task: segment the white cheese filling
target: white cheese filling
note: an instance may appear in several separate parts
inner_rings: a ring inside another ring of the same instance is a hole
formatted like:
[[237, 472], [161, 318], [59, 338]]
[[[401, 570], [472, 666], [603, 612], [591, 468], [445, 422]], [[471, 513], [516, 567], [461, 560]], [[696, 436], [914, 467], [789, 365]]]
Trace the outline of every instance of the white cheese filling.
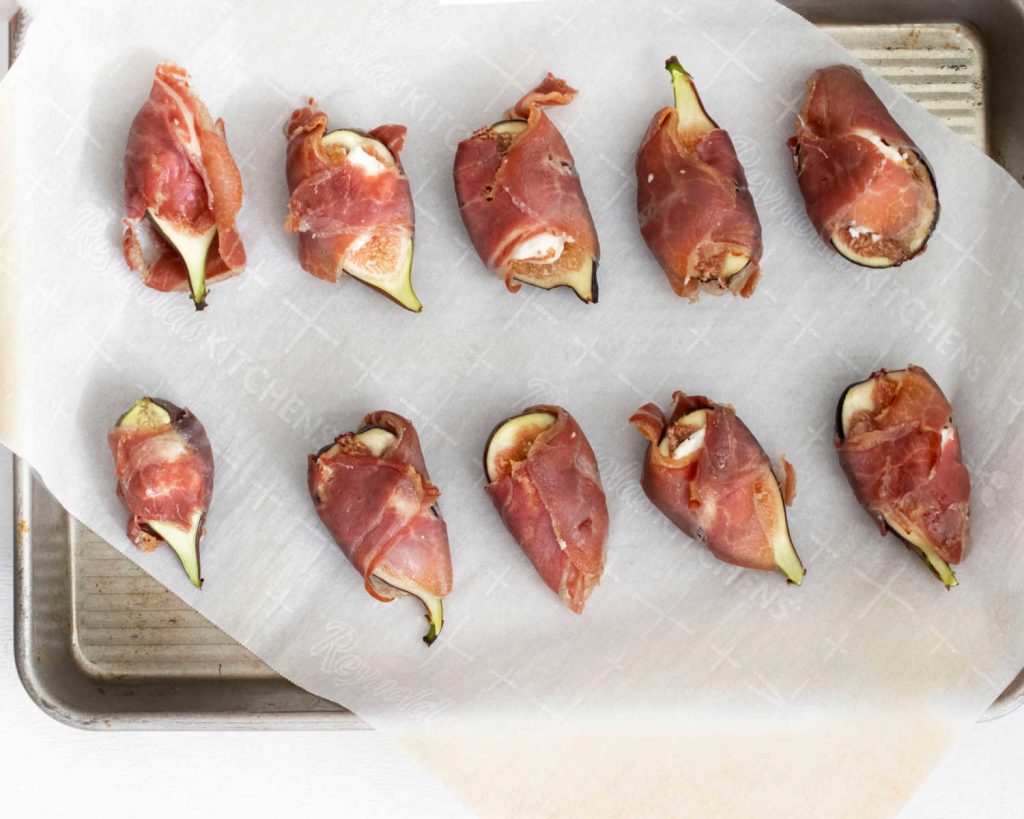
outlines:
[[672, 453], [672, 458], [678, 460], [690, 455], [699, 450], [703, 446], [705, 435], [705, 428], [701, 428], [682, 441]]
[[873, 144], [887, 158], [900, 164], [906, 164], [906, 158], [902, 152], [896, 148], [887, 144], [876, 134], [870, 131], [860, 129], [853, 132], [857, 135], [861, 137]]
[[559, 260], [563, 252], [568, 236], [545, 232], [536, 235], [518, 244], [514, 249], [511, 257], [513, 261], [528, 261], [545, 264], [550, 264]]
[[848, 228], [848, 232], [853, 239], [859, 238], [861, 236], [868, 235], [873, 243], [877, 243], [881, 238], [880, 234], [866, 227], [851, 224]]
[[372, 240], [373, 234], [369, 233], [365, 233], [356, 237], [351, 243], [348, 248], [348, 253], [354, 253], [360, 250]]
[[354, 147], [348, 153], [346, 159], [361, 169], [367, 176], [374, 176], [385, 170], [385, 165], [375, 157], [365, 151], [360, 147]]

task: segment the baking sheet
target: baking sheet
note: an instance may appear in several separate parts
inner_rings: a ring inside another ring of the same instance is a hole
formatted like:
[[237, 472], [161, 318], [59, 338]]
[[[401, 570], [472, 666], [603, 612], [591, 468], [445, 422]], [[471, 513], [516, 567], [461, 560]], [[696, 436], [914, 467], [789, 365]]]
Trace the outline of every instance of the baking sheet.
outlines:
[[[1014, 408], [1020, 304], [1012, 275], [1021, 240], [995, 220], [1019, 220], [1022, 192], [1005, 174], [892, 91], [878, 89], [935, 165], [945, 212], [926, 256], [895, 272], [860, 271], [823, 251], [810, 233], [782, 145], [808, 71], [843, 57], [835, 45], [775, 5], [746, 3], [739, 34], [731, 3], [619, 11], [609, 3], [525, 5], [512, 37], [504, 8], [373, 7], [323, 13], [338, 26], [312, 26], [275, 7], [243, 19], [218, 6], [206, 30], [218, 48], [177, 32], [175, 13], [120, 9], [58, 19], [40, 12], [23, 58], [0, 91], [3, 120], [21, 122], [5, 155], [20, 198], [0, 211], [11, 366], [4, 370], [5, 410], [3, 438], [32, 462], [72, 513], [125, 549], [102, 432], [139, 391], [187, 402], [207, 424], [218, 456], [218, 486], [204, 553], [205, 589], [190, 591], [168, 551], [140, 557], [142, 565], [285, 675], [384, 726], [443, 725], [506, 715], [569, 725], [680, 718], [729, 710], [785, 719], [826, 709], [890, 710], [902, 704], [966, 721], [982, 710], [1020, 666], [1024, 639], [1015, 587], [1024, 569], [1013, 549], [1022, 520], [1020, 491], [1010, 480], [1021, 451]], [[243, 279], [215, 287], [208, 312], [194, 316], [187, 301], [145, 291], [119, 263], [117, 213], [122, 136], [161, 55], [184, 62], [214, 115], [223, 115], [249, 193], [241, 224], [252, 262]], [[454, 141], [500, 112], [549, 67], [584, 88], [578, 103], [554, 116], [573, 148], [602, 239], [602, 304], [589, 309], [564, 293], [505, 294], [472, 257], [454, 208], [448, 175]], [[285, 200], [280, 129], [292, 105], [311, 92], [339, 120], [365, 126], [401, 118], [412, 127], [406, 163], [418, 204], [417, 288], [427, 307], [423, 316], [404, 315], [351, 281], [332, 289], [302, 274], [280, 225]], [[900, 366], [911, 360], [929, 367], [954, 402], [975, 487], [973, 551], [949, 594], [893, 542], [877, 539], [844, 484], [827, 441], [833, 403], [843, 385], [879, 365]], [[810, 576], [802, 589], [711, 561], [649, 508], [635, 481], [643, 444], [624, 421], [643, 400], [666, 401], [675, 386], [731, 401], [770, 451], [786, 450], [803, 482], [790, 522]], [[766, 232], [765, 282], [750, 302], [710, 300], [693, 307], [673, 300], [635, 230], [630, 173], [631, 155], [651, 113], [669, 100], [660, 62], [678, 50], [716, 116], [731, 130], [748, 170]], [[429, 653], [421, 647], [414, 601], [381, 606], [364, 597], [359, 580], [319, 528], [304, 493], [304, 455], [375, 407], [387, 405], [417, 421], [451, 532], [456, 575], [445, 634]], [[503, 531], [481, 490], [478, 451], [495, 420], [538, 399], [565, 403], [581, 421], [599, 455], [613, 519], [606, 578], [580, 619], [563, 612]], [[54, 67], [43, 49], [69, 54], [93, 36], [101, 61], [86, 53]], [[52, 220], [59, 213], [68, 227], [53, 241]], [[783, 54], [767, 40], [801, 43]], [[595, 52], [619, 55], [595, 65]]]

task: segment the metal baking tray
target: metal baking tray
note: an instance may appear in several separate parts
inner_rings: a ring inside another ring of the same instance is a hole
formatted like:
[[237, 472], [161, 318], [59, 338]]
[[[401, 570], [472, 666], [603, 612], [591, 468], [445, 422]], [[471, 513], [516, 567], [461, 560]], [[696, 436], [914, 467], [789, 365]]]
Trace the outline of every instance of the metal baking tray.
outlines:
[[[352, 712], [292, 685], [68, 514], [24, 462], [15, 458], [15, 646], [17, 666], [27, 692], [44, 711], [60, 721], [83, 728], [366, 728]], [[1024, 0], [963, 1], [941, 0], [806, 2], [793, 1], [788, 4], [820, 25], [867, 64], [995, 158], [1020, 180], [1024, 174], [1024, 95], [1024, 53], [1016, 46], [1024, 41]], [[1024, 671], [987, 711], [985, 720], [1005, 714], [1024, 701]], [[20, 14], [10, 22], [11, 54], [15, 56], [27, 21]]]

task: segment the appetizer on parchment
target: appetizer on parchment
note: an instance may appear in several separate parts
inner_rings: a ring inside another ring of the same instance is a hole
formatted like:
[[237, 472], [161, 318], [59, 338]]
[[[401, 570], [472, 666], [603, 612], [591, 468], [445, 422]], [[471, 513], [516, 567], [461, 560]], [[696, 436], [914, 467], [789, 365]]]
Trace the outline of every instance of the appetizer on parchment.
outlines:
[[428, 631], [423, 640], [430, 646], [443, 628], [442, 599], [452, 588], [452, 567], [446, 526], [436, 506], [440, 491], [430, 482], [417, 433], [411, 422], [395, 413], [381, 411], [365, 415], [360, 431], [341, 434], [335, 441], [308, 459], [308, 488], [318, 515], [348, 559], [362, 573], [367, 593], [386, 603], [406, 593], [419, 598], [427, 609]]
[[609, 518], [595, 456], [581, 428], [567, 411], [557, 406], [534, 406], [496, 426], [485, 447], [484, 464], [488, 482], [486, 490], [505, 524], [542, 579], [572, 612], [581, 613], [588, 596], [600, 581], [604, 567]]
[[806, 98], [797, 119], [797, 134], [789, 140], [798, 181], [810, 219], [825, 242], [853, 263], [878, 268], [897, 266], [923, 251], [937, 221], [940, 207], [934, 178], [924, 155], [892, 117], [856, 68], [839, 65], [817, 70], [808, 81]]
[[795, 472], [790, 464], [781, 458], [777, 477], [763, 448], [730, 406], [716, 403], [704, 397], [675, 392], [675, 406], [668, 416], [654, 403], [643, 406], [629, 419], [649, 442], [640, 483], [651, 502], [683, 532], [703, 544], [720, 560], [747, 568], [767, 570], [778, 568], [793, 584], [801, 585], [805, 572], [791, 539], [785, 509], [795, 497]]
[[291, 195], [285, 229], [298, 234], [300, 262], [304, 270], [321, 279], [335, 283], [345, 273], [378, 290], [408, 310], [418, 312], [423, 308], [412, 288], [411, 277], [413, 255], [414, 213], [410, 186], [399, 159], [407, 130], [403, 125], [382, 125], [369, 132], [347, 129], [327, 130], [328, 117], [311, 98], [307, 106], [294, 111], [284, 131], [288, 140], [286, 174]]
[[144, 552], [152, 550], [165, 541], [178, 555], [189, 579], [197, 587], [201, 587], [200, 560], [200, 542], [212, 496], [214, 477], [214, 464], [211, 446], [202, 424], [188, 409], [182, 409], [162, 399], [142, 397], [122, 416], [108, 434], [108, 443], [114, 459], [118, 496], [129, 512], [127, 533], [131, 541]]
[[665, 63], [673, 84], [675, 105], [658, 111], [650, 125], [636, 157], [638, 217], [643, 238], [661, 266], [676, 294], [696, 302], [702, 289], [716, 296], [729, 292], [748, 298], [754, 291], [761, 274], [759, 264], [762, 251], [761, 227], [745, 176], [730, 137], [708, 116], [690, 76], [674, 56]]
[[[242, 204], [243, 191], [241, 178], [226, 142], [223, 120], [213, 121], [204, 104], [192, 93], [187, 72], [172, 63], [158, 64], [150, 95], [133, 120], [128, 137], [125, 158], [124, 194], [126, 211], [123, 240], [123, 254], [131, 270], [138, 271], [144, 284], [159, 291], [189, 290], [197, 311], [205, 308], [208, 284], [241, 273], [247, 258], [234, 222]], [[140, 235], [140, 222], [148, 222], [153, 248], [145, 252]]]
[[842, 466], [859, 501], [880, 527], [883, 535], [889, 530], [916, 551], [948, 588], [958, 584], [949, 564], [960, 563], [968, 534], [970, 478], [961, 461], [959, 439], [950, 404], [938, 386], [922, 368], [911, 365], [906, 370], [874, 372], [868, 380], [850, 385], [842, 394], [837, 409], [835, 444]]
[[600, 245], [571, 153], [561, 134], [542, 109], [546, 106], [569, 104], [578, 92], [549, 73], [542, 83], [507, 111], [503, 120], [479, 130], [458, 145], [454, 168], [454, 181], [460, 213], [473, 244], [484, 264], [505, 281], [508, 291], [518, 291], [521, 282], [546, 289], [569, 286], [583, 302], [596, 303], [598, 295], [596, 276]]

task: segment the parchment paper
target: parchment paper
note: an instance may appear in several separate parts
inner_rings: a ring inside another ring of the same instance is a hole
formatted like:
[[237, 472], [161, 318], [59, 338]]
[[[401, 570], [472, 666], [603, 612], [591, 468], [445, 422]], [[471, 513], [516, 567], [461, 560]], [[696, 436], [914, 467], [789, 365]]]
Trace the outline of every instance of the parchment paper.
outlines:
[[[785, 144], [809, 72], [851, 57], [808, 23], [768, 1], [623, 4], [603, 1], [505, 5], [371, 4], [37, 4], [26, 48], [0, 88], [4, 182], [0, 209], [3, 441], [32, 464], [67, 509], [292, 681], [351, 708], [372, 725], [423, 737], [428, 765], [448, 772], [478, 810], [558, 812], [583, 803], [567, 783], [594, 770], [564, 750], [543, 770], [549, 792], [522, 797], [529, 754], [476, 756], [477, 774], [458, 761], [456, 734], [477, 751], [502, 728], [611, 736], [602, 762], [634, 800], [672, 792], [696, 770], [724, 807], [741, 791], [779, 809], [778, 790], [803, 795], [782, 807], [852, 805], [885, 812], [905, 798], [952, 738], [987, 706], [1024, 663], [1024, 588], [1021, 406], [1023, 191], [1002, 169], [872, 75], [870, 81], [935, 167], [943, 213], [926, 254], [895, 271], [855, 268], [822, 247], [805, 216]], [[549, 69], [582, 90], [576, 104], [552, 114], [574, 153], [601, 239], [600, 304], [586, 307], [567, 291], [506, 293], [469, 247], [455, 204], [450, 170], [457, 140], [499, 116]], [[213, 286], [207, 311], [195, 314], [186, 295], [147, 291], [120, 256], [122, 160], [128, 124], [148, 93], [154, 64], [165, 57], [185, 65], [213, 116], [222, 116], [247, 189], [239, 224], [251, 263], [241, 278]], [[695, 306], [673, 296], [637, 232], [632, 158], [652, 114], [672, 99], [663, 59], [675, 52], [694, 75], [707, 106], [737, 143], [764, 226], [766, 277], [751, 300], [705, 298]], [[666, 405], [674, 388], [732, 403], [770, 453], [785, 452], [800, 476], [789, 525], [808, 573], [803, 587], [717, 562], [670, 525], [644, 498], [637, 479], [645, 444], [626, 419], [648, 399]], [[830, 443], [835, 402], [846, 383], [910, 362], [927, 367], [953, 403], [973, 484], [971, 546], [950, 592], [892, 538], [882, 538], [849, 492]], [[283, 124], [309, 94], [316, 97], [336, 127], [403, 122], [410, 130], [403, 161], [413, 186], [417, 217], [415, 285], [426, 311], [410, 315], [350, 278], [333, 287], [304, 273], [282, 224], [286, 207]], [[377, 604], [318, 522], [305, 489], [306, 455], [381, 407], [415, 421], [448, 524], [456, 578], [441, 638], [427, 650], [418, 601]], [[506, 533], [483, 490], [481, 447], [497, 420], [540, 401], [563, 404], [578, 418], [597, 453], [611, 513], [607, 571], [581, 617], [565, 611]], [[105, 440], [106, 428], [142, 393], [188, 405], [206, 425], [217, 458], [217, 482], [202, 553], [204, 588], [191, 588], [170, 548], [140, 555], [127, 541]], [[642, 758], [616, 739], [626, 732], [688, 738], [677, 753], [656, 754], [668, 774], [628, 776]], [[784, 783], [771, 774], [787, 731], [808, 751]]]

